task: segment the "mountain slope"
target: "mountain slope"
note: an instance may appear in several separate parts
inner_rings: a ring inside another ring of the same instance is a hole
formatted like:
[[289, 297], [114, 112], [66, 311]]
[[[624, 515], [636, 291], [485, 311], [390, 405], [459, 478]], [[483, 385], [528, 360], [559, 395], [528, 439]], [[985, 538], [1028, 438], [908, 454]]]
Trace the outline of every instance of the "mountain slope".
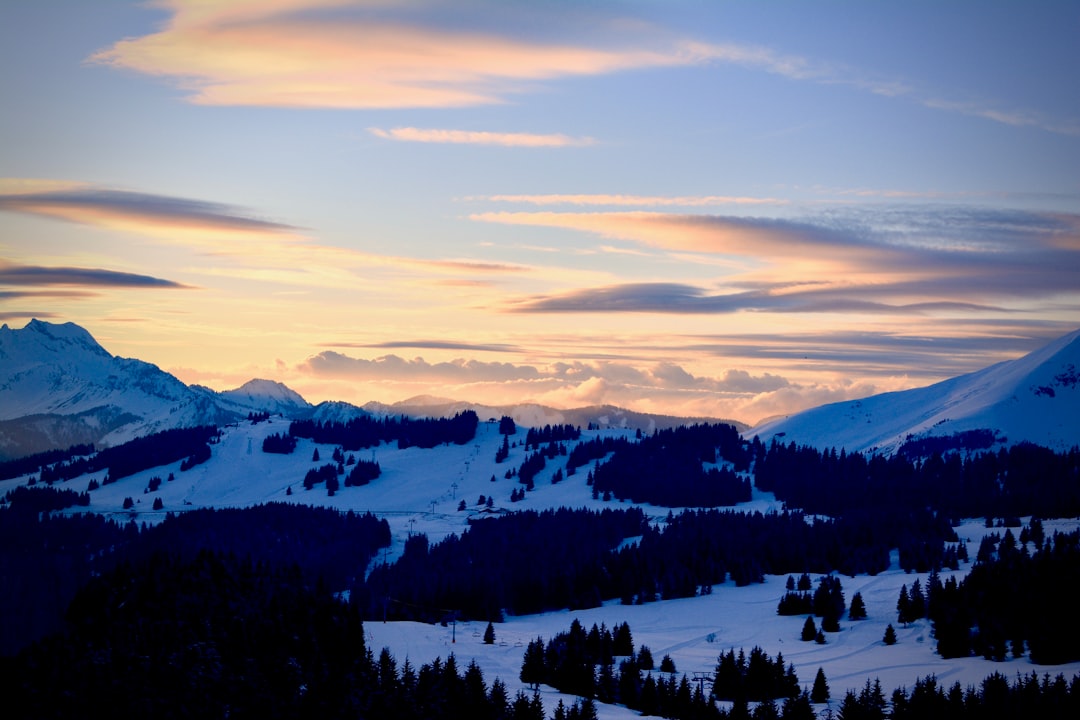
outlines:
[[895, 452], [906, 440], [948, 436], [974, 430], [991, 430], [1009, 444], [1026, 441], [1061, 450], [1080, 444], [1080, 329], [1024, 357], [925, 387], [821, 406], [788, 417], [767, 422], [748, 432], [766, 442], [774, 438], [786, 442], [859, 451]]
[[311, 410], [308, 402], [281, 384], [255, 380], [238, 389], [221, 393], [198, 386], [189, 386], [151, 363], [112, 356], [84, 329], [72, 323], [56, 324], [33, 320], [21, 330], [0, 326], [0, 460], [78, 443], [93, 443], [106, 446], [165, 429], [231, 422], [256, 410], [294, 414]]

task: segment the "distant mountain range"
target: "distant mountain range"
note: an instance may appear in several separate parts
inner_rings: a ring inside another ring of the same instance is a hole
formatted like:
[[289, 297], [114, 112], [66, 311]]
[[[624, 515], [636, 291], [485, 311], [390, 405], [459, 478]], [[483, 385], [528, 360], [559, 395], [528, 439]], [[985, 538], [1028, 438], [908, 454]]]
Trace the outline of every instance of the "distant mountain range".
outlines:
[[954, 437], [959, 447], [971, 436], [996, 437], [996, 445], [1014, 444], [1025, 441], [1062, 451], [1080, 445], [1080, 329], [1065, 336], [1028, 355], [929, 386], [821, 406], [784, 418], [771, 420], [748, 432], [766, 442], [773, 439], [818, 447], [890, 454], [911, 441]]
[[[555, 424], [653, 430], [718, 419], [677, 417], [639, 413], [607, 405], [562, 410], [531, 403], [491, 407], [424, 395], [393, 404], [370, 402], [361, 407], [336, 401], [313, 405], [282, 383], [257, 379], [223, 393], [198, 385], [187, 385], [151, 363], [112, 356], [84, 329], [72, 323], [57, 324], [33, 320], [21, 329], [0, 326], [0, 460], [79, 443], [94, 443], [103, 447], [169, 428], [234, 422], [253, 412], [267, 412], [291, 419], [312, 418], [321, 421], [342, 421], [361, 415], [449, 416], [473, 408], [483, 420], [508, 416], [527, 428]], [[1061, 450], [1080, 444], [1080, 331], [1073, 332], [1026, 356], [926, 387], [822, 406], [752, 428], [733, 420], [724, 420], [750, 436], [853, 451], [894, 452], [906, 442], [986, 430], [1000, 445], [1026, 441]]]
[[[267, 412], [291, 419], [312, 418], [321, 421], [343, 421], [358, 415], [446, 416], [472, 408], [484, 419], [508, 416], [526, 427], [559, 424], [654, 430], [708, 420], [644, 414], [604, 405], [564, 411], [535, 404], [495, 407], [422, 396], [396, 404], [367, 403], [363, 408], [336, 400], [313, 405], [282, 383], [255, 378], [236, 389], [219, 392], [203, 386], [188, 385], [151, 363], [112, 356], [84, 328], [72, 323], [56, 324], [32, 319], [22, 330], [0, 326], [0, 460], [85, 442], [104, 447], [162, 430], [206, 424], [223, 425], [244, 418], [251, 412]], [[747, 426], [727, 420], [743, 430]]]

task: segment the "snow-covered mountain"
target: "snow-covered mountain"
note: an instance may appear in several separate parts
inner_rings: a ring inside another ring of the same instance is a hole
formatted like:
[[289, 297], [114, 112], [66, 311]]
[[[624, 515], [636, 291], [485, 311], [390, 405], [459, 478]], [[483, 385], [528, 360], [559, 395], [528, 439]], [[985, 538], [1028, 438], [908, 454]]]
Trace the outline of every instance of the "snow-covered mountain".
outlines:
[[824, 405], [784, 418], [770, 420], [745, 434], [767, 442], [772, 439], [827, 448], [894, 453], [905, 441], [948, 436], [970, 431], [989, 430], [1003, 443], [1012, 444], [1025, 441], [1064, 451], [1080, 444], [1080, 329], [1065, 336], [1028, 355], [926, 387], [878, 395], [867, 398]]
[[310, 411], [310, 405], [288, 387], [268, 381], [252, 381], [238, 389], [219, 393], [204, 387], [187, 385], [151, 363], [112, 356], [84, 329], [72, 323], [56, 324], [33, 320], [22, 329], [0, 328], [0, 458], [17, 456], [78, 443], [95, 443], [103, 447], [169, 428], [232, 422], [254, 410], [291, 414]]
[[230, 404], [249, 411], [263, 411], [290, 417], [302, 415], [311, 410], [312, 405], [290, 388], [279, 382], [261, 379], [253, 379], [238, 388], [218, 393], [221, 403]]
[[[237, 388], [220, 392], [198, 385], [189, 386], [151, 363], [112, 356], [84, 329], [72, 323], [57, 324], [33, 320], [22, 329], [0, 328], [0, 460], [80, 443], [94, 443], [102, 448], [165, 429], [206, 424], [224, 425], [260, 410], [292, 419], [309, 417], [321, 422], [344, 422], [361, 415], [448, 416], [472, 408], [484, 419], [509, 416], [525, 427], [540, 427], [550, 424], [570, 424], [583, 427], [653, 430], [715, 419], [673, 417], [638, 413], [607, 405], [565, 410], [529, 403], [510, 406], [483, 406], [467, 402], [424, 396], [394, 404], [370, 403], [362, 407], [332, 400], [314, 406], [281, 382], [254, 379]], [[743, 430], [741, 423], [727, 421]]]

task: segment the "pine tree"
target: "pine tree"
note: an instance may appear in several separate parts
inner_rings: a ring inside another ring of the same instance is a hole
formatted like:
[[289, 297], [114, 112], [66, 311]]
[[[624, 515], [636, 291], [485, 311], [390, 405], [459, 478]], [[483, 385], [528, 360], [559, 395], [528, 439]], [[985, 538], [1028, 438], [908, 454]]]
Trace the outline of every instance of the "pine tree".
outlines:
[[856, 592], [852, 598], [848, 612], [850, 620], [858, 620], [865, 619], [867, 616], [864, 602], [860, 592]]
[[810, 696], [811, 703], [824, 703], [829, 701], [830, 697], [830, 692], [824, 672], [823, 668], [819, 667], [814, 681]]
[[163, 503], [161, 497], [156, 497], [153, 504], [153, 510], [163, 510]]
[[320, 456], [318, 448], [316, 447], [313, 452], [312, 458], [312, 462], [316, 462], [320, 461]]
[[540, 685], [545, 679], [546, 668], [544, 654], [545, 645], [542, 638], [538, 637], [535, 641], [531, 641], [526, 648], [523, 658], [523, 662], [519, 677], [522, 682], [538, 690]]
[[903, 584], [901, 588], [897, 604], [898, 617], [898, 621], [906, 626], [910, 622], [911, 604], [906, 584]]
[[883, 642], [887, 645], [891, 646], [897, 643], [897, 637], [894, 629], [891, 623], [887, 625], [883, 638]]
[[804, 624], [801, 635], [801, 641], [811, 641], [815, 639], [818, 633], [817, 629], [812, 616], [808, 616]]
[[660, 671], [666, 673], [675, 673], [677, 672], [675, 664], [670, 655], [665, 654], [662, 659], [659, 668]]
[[483, 637], [483, 643], [489, 645], [494, 644], [495, 638], [495, 633], [493, 625], [490, 621], [485, 630]]
[[926, 599], [922, 589], [920, 581], [916, 579], [913, 584], [909, 595], [910, 605], [910, 616], [912, 621], [926, 617]]

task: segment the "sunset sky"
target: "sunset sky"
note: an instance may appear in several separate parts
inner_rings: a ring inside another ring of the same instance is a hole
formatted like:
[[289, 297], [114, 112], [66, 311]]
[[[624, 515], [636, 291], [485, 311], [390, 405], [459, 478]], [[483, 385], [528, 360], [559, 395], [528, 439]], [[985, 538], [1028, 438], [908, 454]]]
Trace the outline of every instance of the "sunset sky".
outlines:
[[500, 404], [531, 400], [559, 407], [609, 403], [643, 411], [755, 421], [822, 403], [927, 384], [1028, 352], [1080, 326], [1080, 10], [1078, 2], [659, 2], [380, 2], [376, 0], [6, 0], [0, 4], [0, 321], [19, 328], [32, 318], [81, 324], [113, 354], [151, 361], [186, 381], [226, 390], [256, 376], [282, 381], [310, 400], [395, 401], [422, 394]]

